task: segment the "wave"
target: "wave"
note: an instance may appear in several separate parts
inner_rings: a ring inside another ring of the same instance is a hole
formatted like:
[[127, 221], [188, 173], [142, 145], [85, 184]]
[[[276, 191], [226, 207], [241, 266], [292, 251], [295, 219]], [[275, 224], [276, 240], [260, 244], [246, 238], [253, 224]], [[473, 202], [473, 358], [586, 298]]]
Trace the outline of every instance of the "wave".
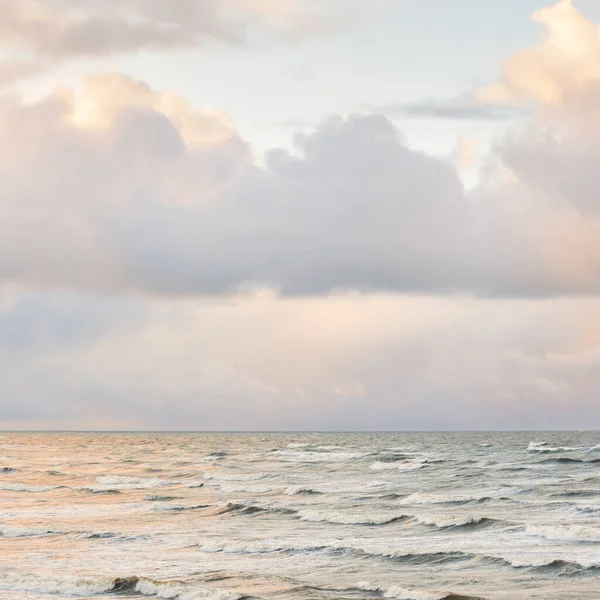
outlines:
[[310, 488], [299, 486], [289, 486], [283, 490], [284, 495], [290, 496], [295, 495], [319, 495], [323, 493], [319, 491], [312, 488]]
[[33, 529], [14, 525], [0, 524], [0, 537], [11, 538], [36, 537], [41, 537], [51, 535], [55, 535], [59, 533], [50, 530], [40, 529]]
[[110, 532], [96, 532], [92, 533], [89, 533], [85, 535], [86, 539], [108, 539], [118, 537], [118, 534]]
[[204, 458], [204, 460], [209, 462], [212, 461], [216, 461], [221, 460], [229, 454], [225, 451], [216, 451], [211, 453]]
[[200, 551], [210, 553], [245, 554], [263, 554], [278, 553], [295, 555], [296, 554], [326, 554], [332, 556], [353, 556], [359, 558], [364, 558], [390, 560], [405, 564], [429, 566], [468, 561], [474, 559], [476, 555], [459, 551], [439, 552], [428, 552], [422, 553], [390, 548], [373, 549], [352, 545], [337, 545], [333, 543], [318, 544], [290, 542], [274, 540], [253, 541], [207, 540], [198, 544], [197, 547]]
[[459, 516], [434, 516], [430, 517], [422, 516], [414, 517], [414, 520], [423, 525], [435, 527], [439, 529], [481, 529], [502, 524], [502, 521], [487, 517]]
[[369, 468], [376, 471], [392, 470], [407, 471], [412, 471], [421, 469], [428, 465], [424, 463], [418, 463], [405, 461], [403, 462], [397, 462], [391, 461], [385, 462], [381, 461], [377, 461], [372, 463]]
[[574, 576], [586, 573], [596, 572], [600, 570], [600, 564], [595, 564], [583, 565], [578, 562], [560, 559], [555, 559], [543, 564], [531, 565], [530, 570], [534, 572], [545, 573], [543, 574], [549, 573], [560, 576]]
[[236, 514], [241, 515], [251, 515], [263, 513], [276, 513], [290, 515], [298, 513], [296, 510], [277, 507], [260, 506], [252, 504], [234, 503], [227, 503], [225, 506], [217, 507], [216, 515]]
[[18, 483], [0, 482], [0, 490], [5, 491], [25, 492], [38, 493], [51, 491], [59, 488], [63, 486], [32, 486]]
[[510, 498], [503, 496], [493, 496], [486, 493], [479, 494], [445, 495], [417, 492], [401, 499], [399, 503], [403, 505], [438, 504], [460, 504], [483, 503], [493, 501], [509, 501]]
[[547, 458], [539, 462], [547, 463], [570, 464], [596, 464], [600, 463], [600, 458], [586, 459], [575, 458], [569, 457], [555, 457]]
[[80, 487], [71, 488], [77, 491], [89, 493], [94, 494], [114, 495], [122, 493], [117, 489], [105, 488], [101, 487], [79, 486]]
[[220, 471], [208, 471], [201, 476], [206, 480], [220, 482], [218, 481], [229, 482], [256, 481], [273, 477], [273, 475], [266, 473], [227, 473]]
[[547, 442], [531, 442], [527, 449], [530, 452], [544, 453], [548, 453], [569, 452], [582, 450], [582, 447], [558, 446], [552, 446]]
[[104, 490], [111, 489], [111, 490], [134, 489], [142, 489], [160, 487], [165, 487], [175, 485], [174, 482], [155, 478], [143, 478], [124, 476], [98, 476], [95, 481], [103, 488], [91, 488], [89, 489]]
[[577, 489], [575, 490], [567, 490], [551, 494], [552, 497], [564, 498], [575, 497], [591, 497], [596, 496], [600, 494], [600, 490], [595, 490]]
[[276, 455], [286, 462], [303, 462], [308, 463], [331, 462], [345, 462], [365, 457], [370, 453], [366, 452], [339, 452], [309, 450], [276, 450], [271, 453]]
[[281, 489], [276, 487], [271, 486], [251, 485], [235, 485], [226, 483], [218, 484], [218, 489], [223, 492], [227, 494], [247, 493], [254, 494], [267, 494], [272, 493]]
[[144, 500], [150, 502], [169, 502], [179, 498], [175, 496], [172, 496], [150, 495], [145, 497]]
[[337, 512], [318, 510], [303, 510], [298, 512], [298, 516], [302, 521], [317, 522], [326, 522], [334, 524], [377, 525], [384, 525], [408, 519], [411, 517], [402, 514], [398, 515], [385, 515], [373, 516], [346, 514], [341, 512]]
[[368, 582], [360, 582], [355, 585], [358, 590], [377, 592], [387, 599], [406, 600], [483, 600], [482, 598], [473, 596], [467, 596], [450, 592], [444, 592], [430, 591], [411, 589], [400, 586], [396, 586], [384, 587], [373, 585]]
[[179, 581], [160, 581], [142, 577], [103, 577], [43, 575], [39, 574], [23, 574], [10, 570], [0, 572], [0, 590], [24, 592], [43, 594], [56, 594], [83, 597], [93, 595], [108, 594], [153, 596], [159, 598], [185, 600], [239, 600], [241, 596], [230, 591], [213, 589], [198, 586]]
[[176, 505], [168, 504], [163, 506], [160, 505], [154, 506], [152, 510], [160, 512], [184, 512], [188, 511], [205, 510], [214, 506], [209, 504], [187, 505]]
[[535, 525], [526, 525], [525, 532], [529, 535], [541, 537], [549, 540], [573, 542], [600, 543], [600, 528], [587, 525], [569, 525], [557, 526]]

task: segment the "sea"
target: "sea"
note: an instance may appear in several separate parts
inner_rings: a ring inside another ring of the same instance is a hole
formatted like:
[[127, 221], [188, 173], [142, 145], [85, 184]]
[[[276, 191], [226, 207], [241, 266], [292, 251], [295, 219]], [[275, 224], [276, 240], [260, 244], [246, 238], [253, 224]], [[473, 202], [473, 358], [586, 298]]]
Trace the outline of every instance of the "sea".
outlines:
[[466, 600], [594, 600], [600, 598], [600, 432], [535, 433], [0, 433], [0, 599], [55, 600], [62, 598], [164, 598], [186, 600], [322, 600]]

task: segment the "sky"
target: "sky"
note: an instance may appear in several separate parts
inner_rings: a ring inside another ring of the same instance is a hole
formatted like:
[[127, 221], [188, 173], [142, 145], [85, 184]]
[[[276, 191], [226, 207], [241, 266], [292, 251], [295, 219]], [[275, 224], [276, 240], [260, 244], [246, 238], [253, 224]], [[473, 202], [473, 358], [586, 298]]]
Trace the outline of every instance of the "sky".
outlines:
[[112, 0], [89, 0], [80, 6], [66, 0], [8, 0], [0, 4], [0, 429], [165, 430], [507, 430], [600, 429], [600, 58], [600, 3], [590, 0], [454, 0]]

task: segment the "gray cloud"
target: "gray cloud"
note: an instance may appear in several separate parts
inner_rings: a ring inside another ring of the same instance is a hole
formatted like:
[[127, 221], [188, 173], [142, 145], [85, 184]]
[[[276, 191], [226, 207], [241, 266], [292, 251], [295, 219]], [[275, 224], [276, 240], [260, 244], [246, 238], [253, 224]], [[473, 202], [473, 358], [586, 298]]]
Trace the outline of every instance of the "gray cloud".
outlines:
[[[420, 292], [456, 292], [484, 295], [536, 296], [599, 292], [600, 281], [599, 221], [593, 216], [583, 220], [579, 212], [580, 195], [569, 196], [578, 179], [565, 180], [566, 189], [559, 199], [528, 184], [535, 172], [526, 160], [514, 158], [527, 173], [512, 181], [493, 168], [479, 189], [467, 193], [451, 164], [407, 148], [399, 131], [382, 115], [330, 118], [309, 135], [299, 138], [296, 153], [276, 149], [268, 154], [265, 169], [254, 165], [250, 150], [221, 115], [191, 110], [172, 96], [164, 96], [126, 79], [103, 76], [95, 84], [114, 93], [83, 106], [58, 96], [31, 106], [6, 98], [0, 105], [0, 278], [32, 285], [109, 292], [141, 291], [158, 294], [230, 294], [249, 287], [272, 287], [287, 295], [326, 294], [341, 290]], [[585, 184], [592, 187], [594, 179], [590, 170]]]

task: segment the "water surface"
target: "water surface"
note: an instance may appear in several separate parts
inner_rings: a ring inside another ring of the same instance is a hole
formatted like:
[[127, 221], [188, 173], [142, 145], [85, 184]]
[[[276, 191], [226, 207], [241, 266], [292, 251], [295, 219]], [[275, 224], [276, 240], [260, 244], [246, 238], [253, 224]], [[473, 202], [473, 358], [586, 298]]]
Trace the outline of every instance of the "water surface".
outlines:
[[474, 598], [495, 599], [591, 600], [600, 596], [600, 433], [381, 434], [48, 434], [6, 433], [0, 437], [0, 598], [17, 599], [140, 597], [223, 600], [241, 598], [318, 600], [395, 598], [413, 600]]

